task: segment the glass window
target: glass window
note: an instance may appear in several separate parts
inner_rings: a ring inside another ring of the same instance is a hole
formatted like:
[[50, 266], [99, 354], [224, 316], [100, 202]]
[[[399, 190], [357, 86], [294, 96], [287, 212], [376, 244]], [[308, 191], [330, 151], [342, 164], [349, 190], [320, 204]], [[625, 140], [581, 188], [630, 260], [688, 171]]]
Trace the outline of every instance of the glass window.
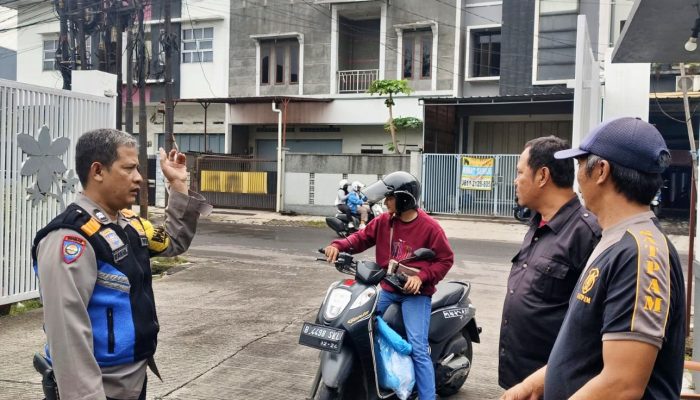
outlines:
[[414, 45], [414, 41], [412, 37], [405, 37], [403, 45], [403, 72], [402, 76], [406, 79], [412, 79], [413, 75], [413, 59]]
[[193, 29], [184, 29], [182, 33], [182, 63], [207, 62], [213, 62], [213, 28], [197, 28]]
[[299, 79], [299, 45], [297, 42], [293, 42], [290, 46], [290, 83], [298, 83]]
[[421, 78], [431, 78], [431, 69], [432, 47], [432, 34], [425, 34], [421, 36]]
[[269, 78], [270, 56], [270, 50], [271, 50], [270, 46], [261, 46], [261, 84], [269, 84]]
[[290, 84], [298, 84], [299, 80], [300, 59], [299, 48], [299, 43], [296, 39], [292, 40], [286, 39], [261, 42], [260, 47], [261, 84], [269, 84], [274, 78], [274, 83], [279, 85]]
[[490, 29], [486, 30], [472, 31], [472, 46], [473, 50], [471, 55], [472, 73], [471, 77], [492, 77], [500, 75], [500, 28], [495, 29]]
[[43, 71], [59, 70], [58, 66], [56, 62], [56, 52], [59, 46], [58, 45], [59, 42], [58, 39], [53, 39], [49, 40], [43, 40]]
[[275, 83], [282, 84], [284, 83], [284, 70], [285, 54], [286, 46], [280, 45], [276, 45], [275, 48], [276, 71], [275, 76]]

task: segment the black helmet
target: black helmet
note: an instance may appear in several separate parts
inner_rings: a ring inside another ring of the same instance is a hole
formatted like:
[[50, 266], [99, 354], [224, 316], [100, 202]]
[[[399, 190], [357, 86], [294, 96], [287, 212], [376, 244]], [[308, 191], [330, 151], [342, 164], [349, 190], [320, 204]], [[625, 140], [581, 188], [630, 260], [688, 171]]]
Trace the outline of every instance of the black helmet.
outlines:
[[363, 192], [367, 197], [369, 202], [377, 202], [388, 196], [394, 196], [396, 200], [396, 210], [399, 214], [406, 210], [418, 208], [418, 203], [420, 196], [421, 189], [420, 184], [414, 176], [407, 172], [402, 171], [398, 171], [389, 174], [380, 180], [368, 186]]

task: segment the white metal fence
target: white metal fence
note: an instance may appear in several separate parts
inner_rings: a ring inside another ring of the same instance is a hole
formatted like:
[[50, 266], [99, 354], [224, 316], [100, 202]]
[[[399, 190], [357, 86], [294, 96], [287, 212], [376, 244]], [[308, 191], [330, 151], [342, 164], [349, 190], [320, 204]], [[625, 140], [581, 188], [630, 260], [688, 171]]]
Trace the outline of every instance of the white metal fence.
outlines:
[[369, 88], [372, 82], [378, 79], [379, 71], [378, 69], [372, 69], [370, 70], [350, 70], [338, 71], [337, 89], [338, 93], [365, 93]]
[[[472, 215], [481, 216], [512, 216], [515, 203], [515, 191], [513, 181], [516, 175], [518, 155], [450, 154], [423, 154], [422, 188], [423, 208], [427, 211], [435, 213]], [[493, 165], [489, 172], [488, 168], [484, 169], [483, 181], [488, 182], [490, 176], [490, 188], [474, 189], [462, 189], [463, 167], [463, 157], [472, 157], [478, 159], [492, 159]]]
[[[38, 297], [38, 287], [31, 265], [31, 247], [34, 234], [60, 212], [61, 207], [60, 198], [67, 204], [74, 199], [75, 194], [61, 190], [74, 166], [74, 147], [78, 137], [89, 129], [113, 127], [115, 101], [110, 99], [0, 80], [0, 175], [3, 179], [0, 183], [0, 305]], [[55, 166], [57, 159], [66, 167], [65, 173], [59, 174], [49, 169], [51, 191], [47, 196], [36, 194], [37, 175], [24, 176], [21, 172], [23, 164], [31, 156], [37, 157], [39, 163], [33, 163], [42, 167]], [[37, 143], [21, 149], [17, 134], [29, 134]], [[64, 153], [56, 154], [62, 146], [55, 145], [58, 138], [66, 138], [71, 141]], [[39, 140], [39, 134], [44, 125], [51, 140]]]

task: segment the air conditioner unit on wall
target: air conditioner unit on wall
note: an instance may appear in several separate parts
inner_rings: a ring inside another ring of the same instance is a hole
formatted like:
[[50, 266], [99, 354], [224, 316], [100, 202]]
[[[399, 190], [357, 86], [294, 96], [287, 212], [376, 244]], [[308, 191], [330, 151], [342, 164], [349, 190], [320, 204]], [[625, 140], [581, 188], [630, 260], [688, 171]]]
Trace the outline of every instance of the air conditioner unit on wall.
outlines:
[[[700, 75], [686, 75], [686, 86], [688, 91], [696, 92], [700, 90]], [[676, 76], [676, 91], [682, 92], [682, 87], [681, 82], [682, 76]]]

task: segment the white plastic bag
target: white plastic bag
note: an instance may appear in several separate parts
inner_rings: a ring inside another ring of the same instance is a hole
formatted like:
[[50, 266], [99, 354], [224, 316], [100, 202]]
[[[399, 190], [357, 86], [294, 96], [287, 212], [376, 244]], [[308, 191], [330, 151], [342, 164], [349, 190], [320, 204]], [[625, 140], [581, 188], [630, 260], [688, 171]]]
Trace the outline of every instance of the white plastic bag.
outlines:
[[[393, 390], [399, 399], [406, 400], [410, 395], [414, 387], [415, 381], [413, 362], [409, 354], [403, 354], [396, 349], [391, 333], [398, 336], [394, 331], [381, 321], [378, 326], [382, 325], [375, 336], [375, 352], [377, 363], [377, 374], [380, 387], [387, 389]], [[401, 352], [405, 352], [405, 348], [401, 348]], [[387, 334], [392, 338], [387, 339]], [[405, 343], [408, 347], [410, 350], [410, 345]], [[387, 328], [391, 332], [386, 332]]]

